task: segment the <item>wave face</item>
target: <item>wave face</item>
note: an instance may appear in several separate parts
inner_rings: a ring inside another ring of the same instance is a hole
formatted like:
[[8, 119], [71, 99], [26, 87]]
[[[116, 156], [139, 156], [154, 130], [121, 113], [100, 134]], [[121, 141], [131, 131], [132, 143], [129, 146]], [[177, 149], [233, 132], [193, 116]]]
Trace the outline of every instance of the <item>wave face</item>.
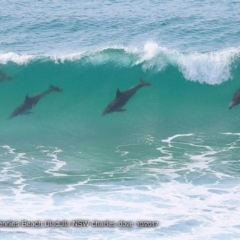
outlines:
[[[67, 136], [101, 138], [112, 134], [113, 129], [120, 136], [145, 132], [167, 136], [175, 133], [211, 131], [234, 131], [239, 129], [238, 116], [238, 108], [228, 111], [228, 105], [234, 93], [239, 87], [240, 64], [239, 49], [228, 49], [216, 52], [202, 53], [182, 53], [165, 49], [151, 42], [146, 44], [142, 51], [122, 48], [110, 48], [92, 52], [86, 52], [62, 56], [22, 56], [12, 53], [0, 55], [1, 68], [4, 73], [12, 77], [13, 81], [6, 81], [1, 84], [1, 98], [3, 103], [0, 111], [2, 131], [2, 139], [20, 138], [29, 134], [36, 134], [36, 138], [46, 136], [49, 140], [59, 135], [64, 142]], [[115, 97], [117, 87], [123, 91], [137, 84], [140, 77], [153, 84], [151, 88], [142, 88], [126, 105], [127, 112], [121, 113], [115, 113], [102, 117], [101, 114], [103, 110]], [[13, 110], [24, 101], [26, 93], [31, 96], [47, 89], [51, 83], [65, 90], [61, 93], [52, 94], [41, 100], [33, 109], [31, 115], [22, 115], [11, 120], [7, 119]]]

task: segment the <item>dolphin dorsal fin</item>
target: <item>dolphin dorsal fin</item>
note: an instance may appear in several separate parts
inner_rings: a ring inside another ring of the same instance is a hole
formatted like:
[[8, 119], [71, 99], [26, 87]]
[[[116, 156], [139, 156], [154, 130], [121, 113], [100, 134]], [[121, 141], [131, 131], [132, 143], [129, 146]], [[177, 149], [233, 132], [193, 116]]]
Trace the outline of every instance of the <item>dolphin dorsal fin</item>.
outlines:
[[122, 94], [119, 89], [117, 89], [116, 94], [116, 98], [117, 98]]
[[28, 93], [25, 97], [25, 101], [28, 101], [29, 99]]

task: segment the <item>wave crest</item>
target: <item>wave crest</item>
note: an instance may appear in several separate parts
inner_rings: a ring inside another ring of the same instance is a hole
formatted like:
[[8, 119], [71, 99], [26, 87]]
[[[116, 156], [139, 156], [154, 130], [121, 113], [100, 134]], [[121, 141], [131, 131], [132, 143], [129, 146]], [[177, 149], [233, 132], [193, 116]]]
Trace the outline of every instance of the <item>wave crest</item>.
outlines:
[[32, 61], [40, 60], [48, 61], [52, 61], [55, 63], [64, 63], [65, 61], [72, 62], [79, 61], [83, 64], [98, 65], [113, 64], [119, 67], [131, 68], [140, 65], [143, 71], [154, 71], [160, 72], [169, 66], [176, 67], [183, 75], [186, 80], [194, 81], [202, 83], [206, 83], [211, 85], [220, 84], [232, 78], [232, 70], [234, 63], [237, 63], [237, 68], [240, 63], [240, 48], [238, 47], [203, 53], [197, 52], [183, 53], [175, 49], [169, 49], [151, 41], [144, 44], [143, 48], [116, 46], [98, 49], [94, 51], [85, 51], [67, 54], [58, 54], [41, 56], [27, 55], [21, 55], [12, 52], [0, 54], [0, 64], [6, 64], [12, 62], [19, 64], [26, 64]]

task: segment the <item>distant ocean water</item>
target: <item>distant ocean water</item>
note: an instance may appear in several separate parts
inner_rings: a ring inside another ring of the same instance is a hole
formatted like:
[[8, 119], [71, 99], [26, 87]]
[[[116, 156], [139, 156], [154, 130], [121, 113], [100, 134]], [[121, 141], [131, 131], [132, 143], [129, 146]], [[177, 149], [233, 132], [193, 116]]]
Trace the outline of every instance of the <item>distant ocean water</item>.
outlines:
[[[32, 1], [1, 1], [0, 11], [0, 71], [13, 79], [0, 82], [0, 173], [0, 239], [7, 239], [238, 239], [240, 232], [240, 169], [239, 165], [240, 121], [240, 106], [228, 111], [228, 105], [233, 95], [240, 86], [240, 32], [239, 27], [240, 1], [191, 1], [137, 1], [50, 1], [46, 0]], [[75, 220], [94, 221], [134, 222], [132, 227], [75, 227], [1, 227], [2, 221], [19, 222], [24, 221], [67, 221], [71, 223]], [[122, 91], [138, 84], [139, 77], [151, 83], [151, 87], [141, 88], [125, 107], [127, 111], [102, 116], [102, 110], [115, 98], [117, 87]], [[26, 95], [32, 96], [48, 89], [50, 83], [62, 88], [63, 92], [49, 94], [32, 109], [32, 113], [8, 119], [13, 110], [23, 102]], [[146, 228], [136, 226], [137, 221], [158, 221], [159, 226]]]

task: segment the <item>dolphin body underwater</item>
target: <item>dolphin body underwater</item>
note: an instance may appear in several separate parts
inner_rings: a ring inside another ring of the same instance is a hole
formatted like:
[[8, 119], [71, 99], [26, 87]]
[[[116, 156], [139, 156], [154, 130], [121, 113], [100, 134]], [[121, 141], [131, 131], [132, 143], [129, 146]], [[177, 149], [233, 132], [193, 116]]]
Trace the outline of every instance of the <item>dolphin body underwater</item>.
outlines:
[[137, 91], [144, 86], [151, 86], [152, 84], [146, 82], [141, 79], [139, 80], [139, 84], [125, 91], [121, 92], [120, 91], [118, 88], [116, 92], [116, 97], [104, 110], [102, 114], [103, 115], [114, 112], [122, 112], [127, 110], [122, 108], [127, 102], [128, 102], [130, 98], [132, 98]]
[[35, 95], [31, 97], [27, 96], [29, 95], [27, 94], [24, 101], [21, 105], [16, 108], [10, 116], [9, 119], [10, 119], [19, 115], [25, 114], [29, 114], [31, 113], [30, 111], [32, 108], [34, 106], [44, 97], [50, 93], [56, 91], [56, 92], [60, 92], [63, 90], [55, 86], [51, 85], [50, 85], [48, 90], [44, 91], [41, 93]]
[[0, 82], [2, 82], [6, 80], [8, 81], [12, 80], [12, 78], [8, 76], [0, 70]]
[[238, 89], [234, 95], [229, 105], [229, 109], [233, 109], [231, 108], [239, 104], [240, 102], [240, 89]]

